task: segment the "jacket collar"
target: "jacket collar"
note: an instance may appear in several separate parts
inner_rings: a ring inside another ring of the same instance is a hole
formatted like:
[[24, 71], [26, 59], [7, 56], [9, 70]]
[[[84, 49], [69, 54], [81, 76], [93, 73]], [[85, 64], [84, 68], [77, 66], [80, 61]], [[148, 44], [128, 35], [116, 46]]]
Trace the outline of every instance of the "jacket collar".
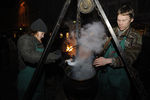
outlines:
[[128, 29], [124, 30], [124, 32], [119, 36], [119, 31], [120, 31], [118, 27], [116, 27], [114, 31], [117, 37], [119, 37], [117, 36], [121, 37], [128, 36], [130, 32], [131, 28], [130, 26]]

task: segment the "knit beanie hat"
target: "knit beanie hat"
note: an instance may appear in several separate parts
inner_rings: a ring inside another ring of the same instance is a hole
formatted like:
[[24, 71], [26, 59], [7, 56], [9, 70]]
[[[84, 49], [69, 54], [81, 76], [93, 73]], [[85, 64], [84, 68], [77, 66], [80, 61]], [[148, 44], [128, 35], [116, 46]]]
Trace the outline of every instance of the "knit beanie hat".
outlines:
[[31, 24], [31, 29], [32, 31], [36, 31], [47, 32], [47, 27], [43, 20], [39, 18], [40, 19], [38, 19]]

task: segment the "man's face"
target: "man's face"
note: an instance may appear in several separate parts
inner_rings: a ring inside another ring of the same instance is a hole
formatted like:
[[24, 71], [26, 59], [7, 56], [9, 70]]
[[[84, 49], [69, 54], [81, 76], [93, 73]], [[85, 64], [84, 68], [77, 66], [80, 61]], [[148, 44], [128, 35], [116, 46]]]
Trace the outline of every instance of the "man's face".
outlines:
[[133, 18], [132, 17], [131, 19], [129, 15], [125, 15], [119, 14], [117, 17], [117, 22], [118, 26], [121, 31], [127, 29], [130, 25], [131, 22], [133, 22]]

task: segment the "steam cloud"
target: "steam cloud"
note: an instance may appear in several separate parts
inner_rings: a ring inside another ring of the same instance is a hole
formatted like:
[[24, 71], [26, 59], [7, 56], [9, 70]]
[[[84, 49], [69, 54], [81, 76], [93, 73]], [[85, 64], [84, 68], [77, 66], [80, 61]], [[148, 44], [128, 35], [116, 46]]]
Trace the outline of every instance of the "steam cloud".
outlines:
[[102, 49], [102, 47], [104, 43], [105, 30], [103, 24], [100, 22], [92, 22], [94, 23], [87, 24], [81, 28], [80, 32], [81, 36], [78, 41], [79, 43], [79, 56], [78, 54], [75, 58], [75, 61], [73, 62], [69, 60], [67, 60], [68, 64], [69, 65], [70, 65], [72, 69], [71, 76], [73, 79], [78, 80], [84, 80], [89, 79], [94, 76], [96, 72], [95, 71], [94, 67], [92, 65], [94, 57], [93, 53], [99, 53]]
[[101, 22], [93, 22], [93, 23], [85, 25], [82, 29], [81, 27], [81, 38], [79, 40], [79, 45], [84, 46], [88, 49], [96, 53], [98, 53], [102, 50], [102, 46], [104, 43], [104, 39], [105, 31], [104, 27]]

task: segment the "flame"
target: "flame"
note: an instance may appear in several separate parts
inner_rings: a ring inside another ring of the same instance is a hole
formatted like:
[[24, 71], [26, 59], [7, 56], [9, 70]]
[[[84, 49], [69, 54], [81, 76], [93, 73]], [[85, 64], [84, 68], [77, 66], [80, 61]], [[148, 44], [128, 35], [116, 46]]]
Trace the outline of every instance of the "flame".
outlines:
[[72, 57], [76, 55], [76, 41], [75, 37], [69, 34], [69, 32], [66, 33], [66, 37], [63, 47], [63, 51], [67, 53], [67, 56], [68, 54], [71, 58]]
[[67, 44], [66, 47], [66, 51], [69, 56], [72, 57], [76, 55], [76, 48], [71, 45], [72, 44]]
[[70, 52], [73, 51], [73, 47], [74, 46], [70, 45], [71, 46], [67, 45], [66, 50], [66, 52]]

